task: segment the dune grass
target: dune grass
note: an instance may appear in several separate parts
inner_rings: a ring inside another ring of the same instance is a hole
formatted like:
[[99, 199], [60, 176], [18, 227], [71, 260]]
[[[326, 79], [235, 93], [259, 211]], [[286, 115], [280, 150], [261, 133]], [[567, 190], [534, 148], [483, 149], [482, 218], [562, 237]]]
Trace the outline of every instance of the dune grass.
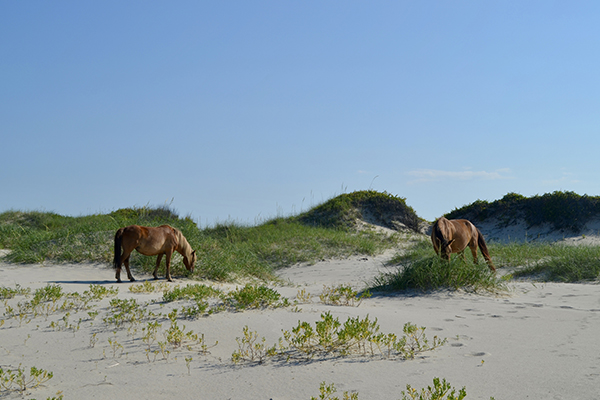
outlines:
[[474, 264], [469, 251], [465, 251], [466, 259], [454, 254], [449, 262], [443, 261], [434, 253], [429, 241], [422, 241], [407, 251], [397, 255], [388, 264], [398, 266], [397, 272], [381, 274], [373, 280], [370, 290], [377, 291], [404, 291], [408, 290], [431, 291], [446, 289], [455, 290], [460, 288], [477, 292], [497, 292], [505, 290], [507, 281], [514, 278], [521, 278], [537, 281], [573, 282], [594, 281], [600, 277], [600, 247], [592, 246], [574, 246], [546, 243], [513, 243], [507, 244], [493, 243], [488, 246], [494, 263], [497, 268], [510, 268], [511, 272], [501, 278], [490, 272], [485, 263]]
[[574, 246], [546, 243], [513, 243], [509, 244], [491, 244], [490, 251], [496, 264], [500, 266], [516, 268], [512, 275], [519, 278], [528, 278], [540, 281], [570, 282], [593, 281], [598, 279], [600, 272], [600, 247], [594, 246]]
[[[0, 247], [12, 250], [5, 260], [17, 263], [72, 262], [96, 262], [108, 265], [112, 263], [114, 234], [118, 228], [133, 224], [152, 226], [168, 224], [181, 230], [199, 256], [192, 278], [230, 281], [239, 278], [250, 277], [266, 280], [274, 279], [274, 270], [300, 262], [314, 262], [322, 259], [360, 254], [373, 255], [397, 244], [397, 238], [371, 232], [359, 232], [349, 229], [320, 227], [307, 225], [295, 218], [277, 218], [256, 226], [245, 226], [233, 223], [226, 223], [201, 230], [190, 218], [181, 218], [167, 207], [150, 208], [149, 207], [121, 209], [108, 214], [77, 217], [62, 216], [55, 213], [10, 211], [0, 214]], [[146, 257], [133, 252], [131, 262], [133, 268], [149, 272], [153, 270], [156, 257]], [[180, 256], [176, 254], [172, 266], [172, 274], [181, 276], [188, 274], [180, 260]], [[164, 262], [159, 273], [163, 273]]]
[[404, 291], [408, 290], [431, 291], [446, 289], [456, 290], [461, 289], [477, 292], [497, 292], [505, 289], [505, 283], [489, 270], [487, 264], [483, 263], [475, 264], [467, 257], [465, 261], [460, 257], [453, 256], [449, 262], [442, 260], [434, 253], [430, 244], [426, 241], [422, 241], [404, 253], [398, 255], [388, 263], [399, 267], [395, 273], [382, 273], [373, 280], [370, 290], [375, 291]]

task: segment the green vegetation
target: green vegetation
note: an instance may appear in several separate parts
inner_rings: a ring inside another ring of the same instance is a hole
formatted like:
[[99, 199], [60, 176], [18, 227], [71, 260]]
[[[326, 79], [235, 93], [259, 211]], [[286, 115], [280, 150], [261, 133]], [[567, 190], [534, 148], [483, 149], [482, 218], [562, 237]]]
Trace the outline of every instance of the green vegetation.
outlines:
[[547, 223], [551, 224], [554, 229], [578, 232], [591, 218], [600, 215], [600, 196], [579, 195], [573, 192], [554, 191], [540, 196], [538, 195], [529, 198], [515, 193], [509, 193], [499, 200], [492, 202], [478, 200], [473, 203], [454, 210], [444, 216], [450, 219], [465, 218], [475, 222], [479, 222], [494, 218], [498, 219], [503, 226], [510, 226], [522, 218], [530, 227]]
[[433, 387], [429, 386], [418, 391], [407, 384], [407, 392], [402, 391], [403, 396], [402, 400], [463, 400], [467, 395], [465, 386], [457, 392], [444, 378], [441, 382], [439, 378], [435, 377], [433, 380]]
[[10, 369], [5, 370], [0, 367], [0, 392], [19, 391], [22, 393], [28, 389], [35, 388], [53, 378], [53, 373], [36, 367], [34, 366], [30, 368], [29, 374], [20, 366], [14, 371]]
[[[302, 214], [286, 218], [276, 218], [253, 227], [227, 223], [201, 229], [189, 218], [181, 218], [166, 206], [154, 208], [147, 207], [122, 209], [103, 215], [67, 217], [52, 213], [9, 211], [0, 214], [0, 247], [12, 250], [3, 260], [26, 263], [43, 262], [82, 262], [89, 261], [111, 264], [113, 255], [113, 236], [119, 227], [134, 224], [155, 226], [167, 223], [181, 230], [198, 254], [198, 260], [192, 278], [225, 281], [253, 278], [265, 281], [272, 280], [276, 269], [300, 262], [312, 263], [320, 260], [357, 254], [374, 255], [399, 244], [399, 235], [390, 236], [356, 229], [355, 223], [358, 218], [384, 226], [417, 230], [422, 221], [403, 198], [373, 191], [360, 191], [338, 196]], [[555, 229], [578, 230], [591, 218], [600, 215], [600, 197], [581, 196], [571, 192], [555, 192], [528, 198], [511, 192], [495, 202], [478, 201], [447, 214], [447, 218], [467, 218], [476, 222], [493, 218], [505, 227], [524, 219], [528, 225], [551, 224]], [[487, 271], [485, 265], [473, 265], [467, 250], [466, 263], [454, 256], [450, 264], [441, 262], [434, 254], [427, 240], [390, 262], [399, 266], [398, 272], [377, 277], [373, 285], [379, 289], [396, 290], [428, 290], [465, 288], [476, 291], [496, 291], [502, 288], [503, 282]], [[570, 247], [546, 244], [501, 244], [489, 243], [495, 266], [515, 268], [514, 277], [532, 276], [536, 279], [573, 282], [597, 279], [600, 272], [599, 252], [593, 247]], [[143, 256], [134, 251], [131, 262], [133, 267], [148, 272], [153, 270], [156, 258]], [[189, 294], [189, 299], [197, 304], [188, 310], [190, 316], [202, 315], [210, 309], [203, 296]], [[344, 292], [345, 288], [337, 288], [337, 293], [331, 292], [331, 303], [361, 300]], [[177, 254], [172, 265], [175, 276], [189, 276]], [[0, 288], [0, 300], [20, 295], [18, 289]], [[146, 290], [142, 285], [138, 290]]]
[[[181, 230], [198, 254], [198, 260], [192, 278], [232, 281], [238, 278], [253, 277], [264, 280], [274, 279], [273, 270], [299, 262], [314, 262], [325, 258], [344, 257], [354, 254], [373, 255], [396, 245], [398, 238], [372, 232], [359, 232], [347, 226], [343, 215], [331, 216], [324, 225], [316, 223], [315, 215], [321, 211], [288, 218], [277, 218], [256, 226], [243, 226], [232, 222], [201, 229], [189, 218], [181, 218], [167, 207], [151, 208], [143, 207], [122, 209], [108, 214], [77, 217], [66, 217], [51, 213], [10, 211], [0, 214], [0, 247], [12, 250], [5, 260], [23, 263], [66, 262], [91, 262], [112, 263], [114, 234], [118, 228], [133, 224], [152, 226], [168, 224]], [[338, 209], [338, 203], [346, 203], [346, 198], [360, 198], [362, 203], [375, 207], [371, 213], [384, 213], [384, 204], [381, 199], [404, 206], [404, 200], [385, 194], [369, 191], [351, 195], [342, 195], [314, 209]], [[153, 270], [156, 258], [143, 256], [134, 251], [131, 257], [131, 266], [149, 272]], [[188, 275], [177, 254], [172, 266], [174, 275]], [[398, 206], [411, 218], [417, 218], [412, 209]], [[333, 223], [335, 218], [340, 218], [340, 223]]]
[[370, 190], [366, 191], [360, 191], [340, 195], [328, 201], [297, 217], [299, 221], [308, 225], [338, 228], [349, 228], [353, 227], [357, 218], [368, 221], [372, 221], [378, 224], [391, 228], [396, 228], [394, 222], [399, 222], [409, 229], [415, 231], [419, 231], [419, 224], [422, 220], [418, 217], [414, 209], [406, 204], [406, 199], [389, 194]]
[[232, 354], [233, 363], [248, 362], [256, 362], [261, 363], [270, 357], [279, 357], [287, 361], [292, 360], [326, 359], [332, 357], [341, 357], [353, 355], [370, 356], [378, 355], [384, 358], [397, 358], [405, 360], [412, 359], [420, 353], [433, 350], [445, 344], [447, 339], [440, 339], [435, 335], [431, 344], [425, 335], [425, 328], [406, 323], [403, 329], [404, 335], [400, 337], [393, 333], [380, 333], [376, 318], [373, 322], [367, 315], [364, 319], [350, 317], [343, 323], [336, 317], [327, 312], [320, 315], [322, 320], [315, 322], [314, 326], [307, 322], [299, 321], [297, 326], [288, 331], [283, 330], [283, 338], [279, 338], [279, 345], [267, 346], [265, 338], [259, 339], [258, 332], [251, 332], [247, 326], [243, 329], [243, 337], [237, 339], [239, 349]]
[[[419, 391], [407, 384], [407, 390], [401, 392], [402, 396], [402, 400], [461, 400], [467, 397], [466, 388], [459, 389], [458, 391], [447, 382], [446, 379], [441, 380], [435, 376], [433, 379], [433, 386], [428, 386], [427, 388], [423, 388]], [[327, 385], [324, 380], [320, 385], [320, 394], [318, 398], [312, 396], [310, 400], [340, 400], [337, 396], [333, 396], [337, 391], [334, 384]], [[344, 400], [358, 400], [358, 393], [352, 393], [345, 391], [342, 398]]]
[[542, 281], [570, 282], [591, 281], [597, 280], [600, 273], [600, 247], [594, 246], [573, 246], [544, 243], [528, 244], [518, 243], [512, 243], [505, 245], [494, 244], [490, 246], [490, 251], [495, 262], [500, 266], [516, 268], [511, 276], [518, 277], [527, 277]]
[[16, 284], [14, 289], [7, 287], [0, 287], [0, 300], [10, 299], [13, 298], [18, 295], [29, 295], [32, 289], [28, 288], [24, 288], [22, 287], [18, 284]]
[[331, 287], [324, 285], [323, 290], [319, 297], [324, 304], [346, 306], [358, 306], [362, 303], [363, 299], [371, 297], [371, 293], [367, 291], [360, 293], [351, 287], [342, 284], [337, 286]]
[[483, 291], [494, 292], [504, 289], [504, 283], [492, 273], [484, 263], [474, 264], [470, 255], [466, 256], [464, 261], [460, 256], [452, 255], [450, 262], [443, 260], [435, 254], [430, 243], [423, 241], [407, 251], [406, 253], [400, 254], [388, 263], [399, 266], [397, 272], [382, 274], [375, 278], [372, 285], [372, 290], [399, 291], [414, 289], [422, 291], [431, 291], [443, 289], [450, 289], [455, 290], [461, 288], [478, 292]]
[[[339, 400], [339, 397], [333, 396], [337, 391], [333, 383], [328, 386], [324, 380], [320, 385], [320, 394], [318, 399], [315, 397], [311, 397], [311, 400]], [[349, 393], [348, 391], [344, 391], [342, 396], [342, 400], [358, 400], [358, 393]]]
[[490, 272], [486, 263], [474, 264], [469, 250], [465, 250], [465, 259], [458, 255], [452, 255], [450, 262], [441, 260], [433, 251], [429, 241], [422, 241], [405, 252], [394, 257], [389, 263], [398, 267], [397, 271], [376, 276], [371, 285], [371, 290], [396, 291], [414, 290], [425, 291], [433, 291], [443, 289], [464, 289], [476, 292], [498, 292], [506, 289], [506, 282], [513, 278], [527, 278], [540, 281], [576, 282], [597, 280], [600, 274], [600, 246], [574, 246], [546, 243], [492, 243], [488, 247], [496, 268], [510, 268], [510, 272], [501, 278]]

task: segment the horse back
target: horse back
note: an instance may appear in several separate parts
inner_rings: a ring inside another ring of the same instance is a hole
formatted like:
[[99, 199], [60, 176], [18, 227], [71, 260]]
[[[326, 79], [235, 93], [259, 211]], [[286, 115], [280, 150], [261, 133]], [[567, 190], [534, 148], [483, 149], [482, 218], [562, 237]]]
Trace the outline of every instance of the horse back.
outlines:
[[142, 254], [147, 255], [154, 255], [167, 252], [171, 252], [178, 246], [178, 241], [174, 229], [168, 225], [164, 225], [157, 227], [150, 227], [135, 225], [131, 225], [120, 229], [123, 229], [122, 236], [123, 246], [132, 250], [135, 249]]

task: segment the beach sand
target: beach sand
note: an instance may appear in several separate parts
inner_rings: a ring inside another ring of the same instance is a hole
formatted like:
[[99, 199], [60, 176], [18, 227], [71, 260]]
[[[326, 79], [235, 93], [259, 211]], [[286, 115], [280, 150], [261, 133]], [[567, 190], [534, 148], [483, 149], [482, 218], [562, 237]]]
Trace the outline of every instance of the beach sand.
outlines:
[[[62, 392], [64, 399], [308, 399], [319, 396], [319, 383], [335, 384], [341, 399], [343, 391], [357, 392], [359, 399], [401, 399], [407, 384], [419, 389], [431, 385], [434, 377], [444, 378], [456, 388], [466, 387], [468, 399], [598, 399], [600, 383], [600, 351], [597, 340], [600, 329], [600, 286], [592, 284], [568, 284], [519, 282], [511, 283], [509, 293], [502, 295], [485, 295], [459, 292], [390, 296], [372, 296], [357, 307], [324, 305], [317, 297], [325, 285], [348, 284], [360, 289], [380, 271], [387, 270], [382, 263], [392, 255], [388, 252], [382, 256], [323, 261], [312, 265], [299, 265], [281, 270], [280, 275], [286, 284], [274, 288], [283, 295], [293, 300], [302, 288], [313, 295], [312, 302], [294, 307], [238, 312], [222, 312], [192, 320], [179, 320], [178, 325], [203, 335], [208, 346], [216, 345], [203, 354], [196, 348], [171, 350], [168, 360], [147, 358], [141, 329], [132, 335], [125, 329], [115, 331], [102, 322], [110, 299], [104, 299], [93, 307], [100, 313], [92, 322], [85, 311], [68, 316], [71, 324], [83, 318], [78, 330], [50, 328], [51, 323], [63, 321], [64, 312], [19, 323], [17, 318], [7, 319], [0, 329], [0, 368], [14, 370], [20, 365], [28, 371], [31, 365], [54, 373], [53, 378], [38, 387], [24, 392], [0, 392], [1, 399], [46, 399]], [[291, 330], [300, 321], [315, 322], [327, 311], [342, 320], [357, 316], [377, 319], [382, 332], [400, 334], [406, 322], [426, 327], [426, 335], [431, 339], [434, 335], [449, 339], [444, 346], [408, 360], [356, 356], [334, 359], [305, 361], [267, 361], [261, 364], [232, 364], [231, 355], [239, 348], [235, 337], [241, 337], [244, 326], [266, 338], [266, 344], [274, 344], [282, 335], [282, 330]], [[113, 271], [109, 266], [96, 264], [20, 265], [0, 263], [0, 286], [15, 288], [16, 284], [34, 289], [59, 283], [66, 292], [84, 292], [91, 283], [119, 288], [120, 298], [134, 298], [141, 303], [161, 298], [161, 293], [135, 294], [128, 290], [131, 283], [115, 284]], [[178, 303], [156, 304], [146, 306], [156, 312], [168, 313]], [[3, 314], [9, 306], [28, 299], [19, 295], [0, 307]], [[152, 278], [136, 273], [137, 284]], [[114, 352], [108, 339], [124, 346]], [[194, 283], [177, 278], [171, 285]], [[233, 285], [220, 285], [225, 290]]]

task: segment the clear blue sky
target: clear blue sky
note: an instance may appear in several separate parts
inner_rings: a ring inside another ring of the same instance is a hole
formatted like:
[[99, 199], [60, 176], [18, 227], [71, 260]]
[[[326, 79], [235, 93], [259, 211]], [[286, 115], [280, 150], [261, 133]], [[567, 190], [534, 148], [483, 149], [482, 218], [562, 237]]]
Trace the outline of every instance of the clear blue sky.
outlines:
[[182, 215], [190, 215], [204, 226], [228, 220], [251, 223], [274, 216], [297, 213], [341, 193], [371, 188], [404, 197], [420, 216], [430, 220], [477, 199], [493, 201], [512, 191], [528, 196], [562, 190], [600, 196], [600, 1], [276, 1], [5, 1], [0, 3], [0, 210], [45, 210], [73, 216], [108, 212], [124, 207], [169, 204]]

